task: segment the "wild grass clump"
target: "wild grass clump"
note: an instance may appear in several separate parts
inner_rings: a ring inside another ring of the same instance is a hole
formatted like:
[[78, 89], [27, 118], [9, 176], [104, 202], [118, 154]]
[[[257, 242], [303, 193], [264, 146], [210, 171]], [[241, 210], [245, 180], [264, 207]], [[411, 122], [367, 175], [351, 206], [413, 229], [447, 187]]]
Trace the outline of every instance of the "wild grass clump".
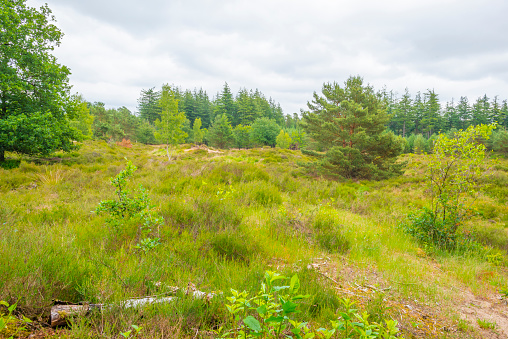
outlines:
[[250, 202], [258, 205], [264, 207], [269, 207], [275, 205], [280, 205], [282, 202], [282, 197], [278, 189], [273, 185], [261, 182], [253, 182], [245, 186]]
[[329, 253], [345, 253], [350, 249], [350, 245], [349, 241], [343, 232], [344, 231], [337, 218], [335, 210], [329, 207], [329, 204], [328, 206], [320, 208], [316, 214], [313, 221], [314, 234], [314, 238], [320, 248], [321, 248]]
[[210, 246], [215, 255], [225, 260], [231, 260], [239, 262], [243, 262], [248, 264], [251, 260], [255, 260], [259, 256], [263, 256], [260, 248], [256, 241], [250, 237], [237, 231], [237, 232], [224, 231], [214, 235], [209, 241]]

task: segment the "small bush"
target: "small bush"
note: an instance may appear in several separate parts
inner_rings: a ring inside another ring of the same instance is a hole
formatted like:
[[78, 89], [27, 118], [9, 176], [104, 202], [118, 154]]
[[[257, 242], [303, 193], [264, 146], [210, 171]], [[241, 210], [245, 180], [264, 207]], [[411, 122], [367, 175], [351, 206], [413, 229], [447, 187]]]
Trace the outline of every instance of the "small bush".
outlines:
[[419, 244], [425, 247], [430, 247], [458, 254], [477, 254], [481, 256], [485, 256], [485, 250], [476, 240], [473, 233], [469, 232], [460, 233], [456, 231], [457, 226], [455, 218], [447, 218], [444, 220], [436, 218], [433, 212], [427, 208], [424, 208], [416, 213], [411, 213], [408, 217], [408, 222], [401, 224], [404, 231], [412, 236], [417, 240]]
[[7, 170], [11, 169], [18, 168], [21, 162], [20, 160], [10, 159], [2, 162], [0, 162], [0, 168], [6, 169]]

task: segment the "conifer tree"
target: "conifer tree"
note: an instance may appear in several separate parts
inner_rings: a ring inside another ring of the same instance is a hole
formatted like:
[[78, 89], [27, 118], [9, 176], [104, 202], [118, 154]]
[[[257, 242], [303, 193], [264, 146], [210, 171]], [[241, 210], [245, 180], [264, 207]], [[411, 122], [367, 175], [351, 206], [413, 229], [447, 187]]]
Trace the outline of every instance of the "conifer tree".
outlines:
[[142, 89], [140, 97], [138, 100], [138, 113], [141, 118], [147, 121], [152, 124], [158, 119], [160, 119], [161, 110], [160, 103], [160, 98], [161, 94], [159, 91], [155, 91], [155, 88], [151, 88], [147, 90]]
[[230, 123], [228, 118], [226, 114], [222, 114], [217, 116], [214, 121], [212, 125], [208, 131], [208, 139], [212, 145], [212, 146], [223, 149], [228, 147], [233, 140], [233, 131]]
[[371, 86], [364, 85], [362, 77], [352, 76], [345, 82], [343, 88], [337, 83], [325, 83], [322, 89], [323, 97], [314, 92], [314, 100], [308, 103], [309, 111], [303, 113], [303, 126], [312, 138], [325, 150], [324, 154], [307, 151], [306, 153], [317, 156], [321, 159], [315, 163], [315, 168], [323, 174], [346, 178], [364, 178], [381, 179], [400, 173], [402, 165], [394, 162], [402, 150], [402, 145], [392, 133], [386, 131], [386, 124], [389, 118], [383, 102], [376, 94]]
[[214, 113], [216, 117], [225, 114], [230, 122], [234, 121], [238, 121], [236, 105], [232, 94], [228, 84], [227, 85], [227, 81], [224, 85], [222, 93], [218, 94], [215, 104], [216, 104]]
[[426, 133], [428, 139], [434, 133], [440, 130], [440, 115], [439, 113], [441, 108], [438, 97], [434, 90], [428, 90], [424, 95], [424, 113], [422, 121], [422, 131]]

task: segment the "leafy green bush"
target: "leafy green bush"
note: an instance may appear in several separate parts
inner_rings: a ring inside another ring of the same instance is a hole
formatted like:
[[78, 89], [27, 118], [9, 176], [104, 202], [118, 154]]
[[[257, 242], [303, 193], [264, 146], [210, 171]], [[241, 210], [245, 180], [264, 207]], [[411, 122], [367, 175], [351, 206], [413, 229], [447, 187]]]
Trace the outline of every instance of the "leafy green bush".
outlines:
[[295, 314], [300, 313], [298, 301], [309, 298], [309, 295], [298, 294], [300, 287], [300, 282], [296, 274], [291, 278], [289, 285], [277, 285], [277, 282], [288, 281], [286, 277], [274, 272], [267, 271], [260, 289], [256, 295], [249, 299], [247, 291], [239, 292], [231, 288], [232, 296], [227, 298], [230, 304], [225, 305], [232, 318], [231, 328], [220, 327], [216, 332], [222, 338], [279, 338], [283, 336], [287, 338], [324, 338], [329, 339], [336, 334], [346, 338], [356, 338], [369, 339], [382, 338], [393, 339], [398, 332], [397, 322], [393, 320], [385, 321], [385, 325], [368, 321], [369, 315], [365, 312], [360, 315], [354, 307], [354, 303], [346, 299], [340, 300], [347, 311], [339, 313], [339, 319], [331, 321], [332, 329], [319, 328], [314, 330], [309, 322], [296, 320]]
[[154, 210], [146, 190], [140, 185], [139, 192], [136, 196], [131, 196], [131, 192], [126, 188], [128, 180], [137, 169], [129, 160], [126, 168], [120, 172], [117, 176], [111, 179], [112, 185], [116, 188], [115, 193], [119, 200], [102, 200], [96, 210], [97, 213], [105, 212], [109, 214], [106, 223], [118, 232], [123, 231], [128, 224], [133, 223], [137, 225], [137, 238], [143, 237], [135, 247], [145, 251], [145, 252], [159, 245], [159, 238], [151, 238], [151, 234], [154, 228], [159, 228], [163, 223], [163, 218], [158, 215]]
[[429, 208], [424, 208], [418, 212], [412, 213], [408, 216], [408, 221], [402, 224], [404, 231], [414, 237], [420, 245], [429, 248], [434, 248], [462, 255], [477, 255], [486, 258], [490, 255], [489, 249], [485, 249], [476, 239], [476, 236], [470, 232], [457, 232], [456, 220], [452, 217], [448, 218], [444, 220], [437, 218]]
[[0, 168], [7, 169], [5, 170], [11, 169], [18, 168], [21, 162], [20, 160], [10, 159], [4, 161], [0, 161]]

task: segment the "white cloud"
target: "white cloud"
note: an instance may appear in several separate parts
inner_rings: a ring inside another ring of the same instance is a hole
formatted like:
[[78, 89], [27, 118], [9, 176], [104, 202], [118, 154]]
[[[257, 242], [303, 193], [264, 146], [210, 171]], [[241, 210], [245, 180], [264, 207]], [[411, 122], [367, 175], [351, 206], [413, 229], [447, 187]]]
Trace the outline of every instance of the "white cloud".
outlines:
[[[298, 112], [312, 97], [312, 92], [320, 90], [324, 81], [342, 82], [350, 75], [360, 75], [377, 88], [385, 86], [402, 94], [406, 86], [413, 94], [433, 87], [443, 101], [466, 95], [472, 100], [485, 93], [492, 97], [508, 92], [508, 73], [504, 61], [508, 55], [508, 21], [503, 18], [508, 9], [508, 2], [500, 0], [476, 1], [471, 0], [383, 1], [345, 1], [317, 0], [312, 2], [295, 0], [223, 1], [203, 0], [148, 0], [143, 2], [128, 0], [47, 0], [57, 19], [57, 24], [65, 34], [62, 45], [55, 53], [61, 62], [71, 68], [74, 90], [83, 94], [87, 100], [104, 102], [109, 106], [126, 106], [134, 111], [140, 90], [168, 83], [187, 88], [202, 87], [212, 96], [221, 89], [226, 80], [235, 92], [241, 87], [258, 88], [266, 95], [280, 102], [286, 113]], [[31, 6], [43, 4], [42, 0], [28, 0]]]

